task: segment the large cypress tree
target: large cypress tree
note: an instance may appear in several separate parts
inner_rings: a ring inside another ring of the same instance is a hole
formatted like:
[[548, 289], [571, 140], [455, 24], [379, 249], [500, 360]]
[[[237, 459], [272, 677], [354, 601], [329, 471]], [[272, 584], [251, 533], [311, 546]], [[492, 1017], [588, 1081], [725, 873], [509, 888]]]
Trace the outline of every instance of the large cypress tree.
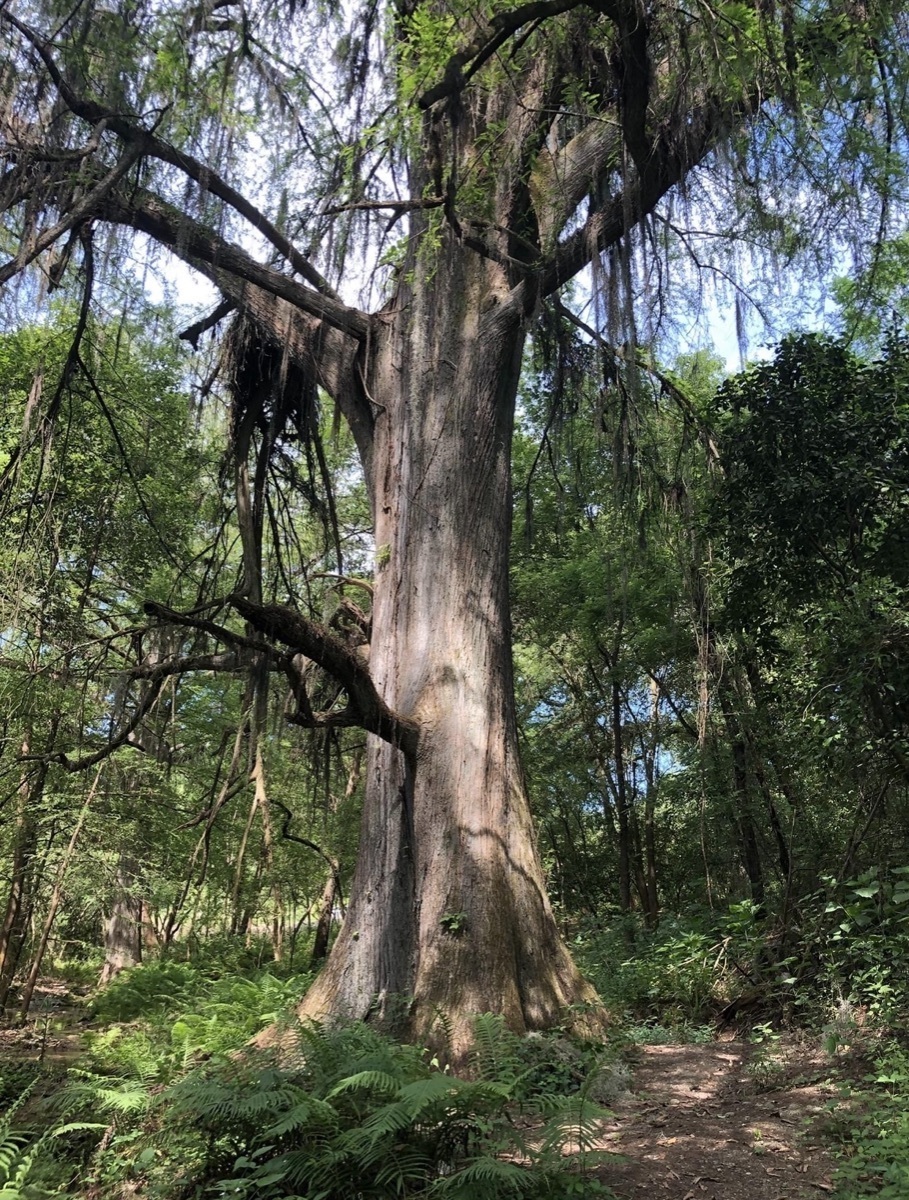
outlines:
[[[8, 64], [2, 71], [2, 204], [13, 255], [0, 269], [3, 283], [41, 258], [54, 283], [68, 270], [98, 276], [97, 231], [105, 225], [145, 235], [209, 278], [225, 299], [211, 320], [235, 311], [231, 349], [244, 547], [244, 578], [226, 602], [247, 623], [246, 645], [286, 673], [298, 724], [359, 724], [371, 737], [359, 859], [347, 921], [302, 1011], [364, 1016], [403, 996], [409, 1032], [425, 1037], [441, 1012], [456, 1053], [469, 1041], [471, 1013], [497, 1011], [517, 1030], [550, 1027], [568, 1007], [596, 1002], [559, 938], [536, 851], [517, 747], [509, 626], [510, 449], [524, 343], [539, 313], [589, 266], [603, 319], [633, 342], [634, 247], [647, 244], [668, 265], [681, 211], [737, 233], [768, 235], [790, 256], [853, 210], [867, 228], [867, 203], [891, 192], [903, 133], [902, 12], [882, 2], [670, 4], [660, 0], [539, 0], [507, 7], [442, 0], [361, 3], [354, 9], [236, 0], [109, 6], [90, 0], [59, 10], [39, 0], [0, 7]], [[318, 394], [328, 395], [352, 431], [370, 499], [376, 548], [369, 651], [320, 624], [290, 596], [263, 596], [259, 564], [268, 454], [281, 440], [313, 436]], [[347, 693], [344, 709], [313, 710], [306, 660], [332, 674]], [[226, 617], [157, 610], [154, 615], [234, 639]], [[261, 468], [246, 478], [247, 451]]]

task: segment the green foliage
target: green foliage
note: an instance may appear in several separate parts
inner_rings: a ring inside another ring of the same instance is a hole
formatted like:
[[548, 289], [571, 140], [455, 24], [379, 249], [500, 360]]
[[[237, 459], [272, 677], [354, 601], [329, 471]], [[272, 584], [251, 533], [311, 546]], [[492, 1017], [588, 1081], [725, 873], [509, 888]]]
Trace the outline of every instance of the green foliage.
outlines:
[[877, 248], [869, 268], [854, 275], [842, 277], [834, 282], [833, 293], [841, 309], [840, 322], [845, 338], [873, 351], [878, 350], [895, 327], [905, 327], [909, 317], [909, 233], [905, 233], [883, 241]]
[[635, 930], [633, 952], [627, 938], [628, 924], [590, 933], [578, 942], [577, 951], [581, 962], [609, 1006], [615, 1006], [636, 1020], [647, 1019], [668, 1026], [697, 1024], [704, 1021], [713, 1009], [722, 984], [717, 962], [719, 947], [716, 936], [677, 919], [664, 920], [656, 932]]
[[122, 973], [92, 1001], [93, 1017], [106, 1023], [118, 1022], [90, 1039], [90, 1056], [98, 1068], [144, 1079], [160, 1079], [183, 1067], [196, 1054], [209, 1055], [237, 1050], [265, 1026], [279, 1021], [306, 990], [310, 976], [296, 975], [280, 980], [264, 969], [245, 976], [227, 973], [216, 979], [189, 963], [156, 961]]
[[752, 1051], [747, 1067], [748, 1075], [761, 1087], [769, 1089], [782, 1077], [785, 1065], [780, 1052], [780, 1035], [770, 1022], [762, 1022], [752, 1028], [750, 1036]]
[[[100, 1131], [105, 1126], [90, 1122], [56, 1123], [38, 1134], [19, 1127], [17, 1120], [31, 1093], [31, 1087], [20, 1092], [16, 1099], [0, 1112], [0, 1200], [42, 1200], [51, 1195], [51, 1190], [43, 1185], [52, 1158], [54, 1142], [73, 1134]], [[55, 1186], [52, 1193], [59, 1194]]]
[[[884, 873], [874, 866], [852, 880], [840, 882], [831, 877], [826, 878], [827, 894], [815, 940], [822, 959], [816, 982], [836, 1001], [841, 1027], [844, 1014], [860, 1008], [875, 1030], [898, 1027], [909, 1013], [909, 993], [905, 984], [909, 973], [909, 867], [897, 866]], [[834, 1024], [828, 1033], [828, 1050], [851, 1041], [848, 1023], [845, 1029]]]
[[[211, 1195], [274, 1198], [305, 1195], [340, 1200], [356, 1195], [375, 1197], [432, 1196], [491, 1198], [515, 1194], [536, 1198], [604, 1194], [593, 1181], [585, 1180], [586, 1192], [574, 1191], [585, 1170], [599, 1160], [594, 1148], [604, 1113], [592, 1096], [593, 1076], [578, 1076], [566, 1095], [563, 1076], [547, 1074], [536, 1046], [530, 1066], [518, 1039], [506, 1033], [496, 1018], [478, 1020], [478, 1078], [465, 1081], [431, 1067], [420, 1048], [398, 1045], [363, 1024], [326, 1029], [310, 1025], [286, 1032], [279, 1063], [270, 1055], [252, 1051], [196, 1069], [152, 1096], [142, 1125], [134, 1135], [120, 1135], [105, 1152], [108, 1171], [129, 1179], [146, 1194], [163, 1197], [206, 1188]], [[129, 1116], [128, 1108], [107, 1096], [108, 1109]], [[526, 1120], [513, 1122], [518, 1110]]]
[[903, 1200], [909, 1189], [909, 1052], [899, 1042], [890, 1042], [876, 1058], [873, 1071], [861, 1085], [843, 1088], [840, 1110], [852, 1114], [837, 1128], [840, 1165], [836, 1176], [837, 1196], [845, 1200], [860, 1200], [865, 1197], [878, 1197], [882, 1200]]

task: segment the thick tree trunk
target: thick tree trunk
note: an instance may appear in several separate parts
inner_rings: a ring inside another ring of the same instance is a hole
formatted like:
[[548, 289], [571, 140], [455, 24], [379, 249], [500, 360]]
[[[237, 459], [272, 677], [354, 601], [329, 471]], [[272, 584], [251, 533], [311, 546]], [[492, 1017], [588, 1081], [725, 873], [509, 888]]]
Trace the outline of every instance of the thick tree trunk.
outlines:
[[418, 724], [417, 751], [408, 756], [387, 742], [370, 737], [365, 804], [351, 907], [325, 968], [301, 1006], [303, 1015], [402, 1016], [400, 1032], [450, 1045], [456, 1059], [471, 1041], [471, 1018], [476, 1013], [497, 1012], [518, 1032], [556, 1025], [568, 1005], [597, 1002], [595, 992], [580, 976], [561, 941], [547, 898], [517, 749], [507, 584], [511, 516], [510, 447], [524, 336], [524, 314], [508, 299], [500, 269], [450, 243], [431, 279], [398, 301], [371, 359], [369, 393], [378, 410], [371, 468], [377, 562], [370, 671], [387, 706]]

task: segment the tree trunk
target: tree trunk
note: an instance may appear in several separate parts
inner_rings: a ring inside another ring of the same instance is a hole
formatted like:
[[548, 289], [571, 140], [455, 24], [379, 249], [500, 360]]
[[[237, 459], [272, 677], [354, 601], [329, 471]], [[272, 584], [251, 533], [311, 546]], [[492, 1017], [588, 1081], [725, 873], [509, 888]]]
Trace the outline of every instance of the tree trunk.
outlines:
[[103, 987], [122, 971], [140, 963], [142, 952], [142, 900], [135, 895], [134, 888], [137, 872], [137, 863], [129, 850], [124, 848], [120, 854], [117, 869], [115, 894], [113, 904], [105, 922], [103, 935], [105, 958], [98, 985]]
[[507, 584], [511, 516], [510, 447], [525, 328], [522, 308], [509, 300], [501, 269], [449, 241], [431, 272], [424, 263], [413, 293], [396, 297], [396, 316], [382, 328], [370, 361], [369, 394], [379, 410], [368, 477], [374, 514], [377, 563], [370, 672], [386, 705], [418, 726], [415, 752], [408, 754], [371, 736], [360, 846], [349, 911], [324, 970], [300, 1007], [303, 1015], [390, 1016], [407, 1004], [399, 1032], [440, 1043], [440, 1014], [457, 1059], [471, 1042], [473, 1014], [495, 1012], [516, 1032], [556, 1025], [567, 1006], [598, 1001], [563, 946], [546, 894], [517, 747]]
[[722, 713], [728, 736], [732, 758], [732, 768], [736, 799], [734, 817], [740, 837], [743, 866], [749, 881], [751, 898], [756, 907], [756, 915], [762, 918], [766, 915], [764, 877], [757, 836], [752, 814], [748, 780], [747, 761], [745, 743], [738, 721], [724, 703]]
[[18, 1016], [18, 1020], [23, 1023], [27, 1017], [39, 976], [41, 967], [62, 897], [63, 887], [76, 845], [92, 802], [96, 796], [104, 765], [103, 761], [95, 775], [94, 780], [83, 804], [74, 829], [57, 869], [48, 908], [29, 971], [23, 986]]
[[320, 966], [327, 956], [329, 947], [334, 908], [338, 894], [337, 884], [338, 876], [338, 863], [333, 863], [327, 874], [319, 905], [319, 913], [308, 968], [312, 970]]
[[[0, 1012], [5, 1007], [24, 945], [29, 914], [31, 907], [29, 891], [33, 883], [33, 864], [37, 848], [37, 832], [36, 815], [42, 799], [47, 773], [47, 764], [41, 762], [33, 779], [24, 770], [17, 791], [17, 812], [14, 830], [10, 885], [3, 921], [0, 927]], [[23, 756], [29, 753], [31, 733], [24, 738], [22, 745]]]
[[622, 913], [630, 913], [632, 904], [631, 892], [632, 862], [631, 828], [629, 817], [629, 807], [625, 771], [621, 706], [621, 692], [617, 680], [612, 680], [611, 685], [611, 712], [619, 838], [619, 860], [618, 865], [620, 906]]

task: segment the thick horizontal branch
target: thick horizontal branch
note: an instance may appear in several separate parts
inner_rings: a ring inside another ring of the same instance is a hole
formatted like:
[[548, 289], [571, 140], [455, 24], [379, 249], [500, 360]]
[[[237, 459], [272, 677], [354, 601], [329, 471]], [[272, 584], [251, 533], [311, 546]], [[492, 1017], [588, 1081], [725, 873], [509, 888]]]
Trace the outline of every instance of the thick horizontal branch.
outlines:
[[152, 193], [137, 190], [127, 199], [114, 195], [108, 197], [98, 216], [145, 233], [199, 270], [236, 302], [245, 307], [242, 280], [269, 294], [287, 301], [296, 308], [323, 321], [330, 327], [361, 341], [367, 339], [371, 319], [360, 310], [340, 304], [302, 285], [290, 277], [260, 264], [238, 246], [225, 240], [203, 225]]
[[601, 252], [616, 244], [653, 209], [665, 195], [703, 161], [735, 123], [744, 121], [754, 112], [758, 102], [742, 101], [731, 110], [728, 104], [715, 97], [692, 111], [686, 125], [678, 129], [666, 129], [651, 151], [644, 172], [630, 175], [623, 191], [592, 210], [584, 224], [559, 244], [542, 276], [541, 290], [543, 295], [551, 295], [580, 272]]
[[303, 616], [296, 610], [287, 606], [256, 604], [238, 594], [229, 598], [232, 606], [258, 631], [306, 656], [325, 670], [345, 688], [350, 701], [350, 710], [322, 718], [330, 723], [356, 725], [409, 752], [415, 751], [419, 729], [417, 723], [393, 712], [380, 697], [367, 667], [358, 654], [322, 625]]
[[62, 99], [73, 114], [94, 125], [104, 120], [107, 127], [141, 155], [153, 157], [178, 168], [201, 187], [227, 204], [243, 217], [281, 253], [294, 270], [327, 299], [334, 301], [343, 308], [337, 294], [320, 272], [299, 251], [259, 210], [207, 165], [143, 128], [134, 119], [76, 93], [55, 62], [48, 43], [37, 32], [5, 10], [0, 10], [0, 17], [19, 31], [39, 54]]
[[153, 601], [148, 601], [142, 606], [145, 613], [163, 623], [182, 626], [207, 633], [216, 640], [224, 644], [236, 646], [270, 658], [283, 660], [286, 656], [277, 651], [271, 643], [236, 633], [217, 623], [194, 612], [180, 612]]
[[224, 300], [209, 314], [194, 323], [179, 333], [179, 338], [190, 343], [194, 350], [198, 349], [198, 342], [202, 335], [215, 326], [236, 309], [235, 303], [231, 300]]

